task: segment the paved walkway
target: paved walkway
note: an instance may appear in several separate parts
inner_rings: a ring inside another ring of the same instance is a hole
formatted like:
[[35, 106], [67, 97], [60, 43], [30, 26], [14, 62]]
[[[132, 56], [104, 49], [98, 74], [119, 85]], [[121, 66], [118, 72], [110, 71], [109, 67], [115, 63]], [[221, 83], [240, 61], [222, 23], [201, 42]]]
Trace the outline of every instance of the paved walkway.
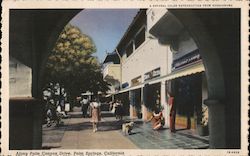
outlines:
[[130, 141], [127, 137], [123, 136], [120, 132], [121, 126], [121, 122], [115, 120], [114, 118], [104, 117], [101, 122], [97, 132], [95, 134], [92, 130], [92, 124], [89, 122], [91, 118], [82, 118], [79, 109], [75, 109], [75, 112], [71, 113], [70, 112], [71, 118], [67, 119], [63, 119], [64, 123], [62, 126], [56, 127], [55, 126], [47, 127], [44, 124], [43, 131], [43, 148], [46, 149], [137, 149], [137, 146]]
[[201, 137], [195, 134], [189, 130], [179, 130], [175, 133], [171, 133], [169, 129], [165, 129], [158, 131], [152, 130], [150, 123], [144, 123], [140, 120], [134, 122], [136, 123], [131, 135], [127, 136], [124, 136], [121, 131], [121, 127], [122, 123], [129, 120], [125, 118], [124, 121], [116, 121], [114, 117], [110, 117], [110, 112], [103, 113], [102, 121], [99, 127], [99, 131], [95, 133], [92, 132], [92, 124], [89, 122], [91, 118], [82, 118], [80, 112], [79, 108], [76, 108], [71, 114], [70, 112], [71, 118], [62, 120], [64, 121], [64, 125], [57, 127], [53, 126], [49, 127], [44, 126], [43, 131], [43, 149], [55, 149], [53, 148], [61, 149], [138, 149], [136, 148], [143, 149], [204, 149], [209, 147], [208, 137]]
[[171, 133], [169, 129], [165, 129], [156, 131], [152, 130], [151, 125], [150, 123], [145, 123], [141, 124], [137, 124], [133, 130], [132, 136], [131, 134], [127, 137], [141, 149], [205, 149], [209, 147], [209, 144], [208, 137], [202, 137], [197, 135], [190, 130], [181, 129], [177, 129], [176, 133]]

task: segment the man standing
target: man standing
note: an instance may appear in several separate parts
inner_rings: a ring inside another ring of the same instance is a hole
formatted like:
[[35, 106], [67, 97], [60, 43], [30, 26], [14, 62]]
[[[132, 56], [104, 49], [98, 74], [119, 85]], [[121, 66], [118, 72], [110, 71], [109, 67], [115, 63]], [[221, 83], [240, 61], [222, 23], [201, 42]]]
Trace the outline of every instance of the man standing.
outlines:
[[171, 132], [175, 132], [176, 131], [175, 128], [175, 124], [176, 110], [176, 104], [174, 102], [174, 97], [170, 95], [170, 93], [167, 94], [168, 98], [168, 102], [170, 109], [170, 128]]
[[87, 112], [89, 104], [89, 101], [87, 97], [83, 97], [82, 102], [81, 100], [82, 114], [84, 118], [87, 117]]

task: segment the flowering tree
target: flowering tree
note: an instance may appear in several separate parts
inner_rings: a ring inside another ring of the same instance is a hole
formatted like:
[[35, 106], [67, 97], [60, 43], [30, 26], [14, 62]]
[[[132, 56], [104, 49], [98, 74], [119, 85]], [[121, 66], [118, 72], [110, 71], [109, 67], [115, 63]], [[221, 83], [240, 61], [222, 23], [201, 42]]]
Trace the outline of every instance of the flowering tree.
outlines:
[[61, 33], [54, 47], [46, 65], [45, 75], [46, 83], [55, 83], [53, 84], [59, 83], [61, 87], [62, 87], [66, 90], [68, 95], [72, 98], [74, 98], [83, 92], [89, 91], [96, 92], [100, 91], [105, 92], [108, 90], [108, 84], [102, 79], [101, 68], [100, 64], [97, 58], [92, 55], [96, 52], [96, 48], [91, 38], [83, 33], [76, 27], [71, 25], [67, 25]]

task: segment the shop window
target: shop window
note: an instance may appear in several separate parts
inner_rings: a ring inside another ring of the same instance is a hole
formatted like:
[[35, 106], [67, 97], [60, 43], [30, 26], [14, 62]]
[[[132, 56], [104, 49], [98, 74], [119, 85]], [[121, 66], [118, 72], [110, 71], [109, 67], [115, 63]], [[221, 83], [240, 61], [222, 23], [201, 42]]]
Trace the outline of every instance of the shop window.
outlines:
[[131, 42], [128, 47], [127, 46], [126, 53], [127, 57], [129, 57], [133, 52], [133, 43]]
[[176, 80], [176, 85], [175, 87], [176, 91], [175, 98], [175, 102], [177, 109], [177, 114], [183, 116], [188, 116], [193, 117], [196, 113], [196, 115], [200, 113], [199, 112], [202, 102], [202, 96], [201, 75], [199, 74], [195, 74], [190, 76], [184, 77], [181, 78]]
[[161, 94], [160, 91], [161, 84], [159, 83], [155, 83], [157, 84], [150, 84], [152, 85], [147, 84], [145, 85], [144, 89], [143, 93], [144, 91], [144, 101], [145, 105], [149, 111], [154, 111], [156, 108], [156, 104], [157, 102], [155, 101], [159, 100], [159, 102], [161, 101], [160, 94]]
[[135, 49], [137, 49], [145, 40], [145, 28], [143, 28], [137, 35], [135, 39]]
[[129, 115], [130, 104], [129, 103], [129, 92], [123, 92], [125, 93], [121, 93], [121, 95], [120, 99], [123, 105], [124, 115]]

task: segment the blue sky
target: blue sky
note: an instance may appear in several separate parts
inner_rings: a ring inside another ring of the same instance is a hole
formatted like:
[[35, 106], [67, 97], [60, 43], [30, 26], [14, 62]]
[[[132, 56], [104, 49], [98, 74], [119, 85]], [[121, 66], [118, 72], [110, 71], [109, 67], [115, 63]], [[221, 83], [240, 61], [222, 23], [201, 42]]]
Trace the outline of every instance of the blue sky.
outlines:
[[106, 55], [105, 51], [112, 52], [115, 48], [135, 16], [139, 10], [137, 9], [85, 9], [75, 16], [69, 23], [80, 28], [82, 32], [82, 33], [86, 34], [91, 37], [95, 44], [97, 49], [96, 55], [102, 63]]

